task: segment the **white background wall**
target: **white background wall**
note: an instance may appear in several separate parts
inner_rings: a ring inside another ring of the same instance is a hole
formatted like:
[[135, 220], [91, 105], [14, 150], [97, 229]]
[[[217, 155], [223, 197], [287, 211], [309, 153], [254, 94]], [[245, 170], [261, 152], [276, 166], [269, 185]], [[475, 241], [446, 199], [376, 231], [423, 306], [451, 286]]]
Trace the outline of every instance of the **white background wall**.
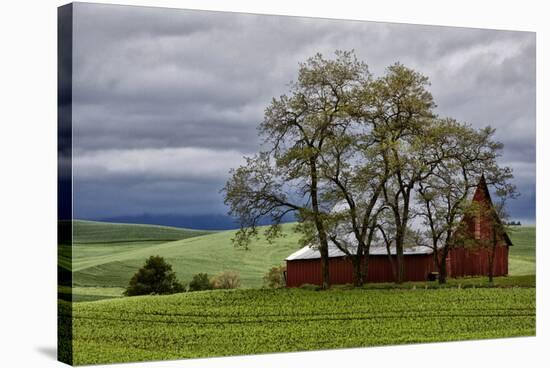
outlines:
[[[54, 0], [12, 1], [2, 1], [0, 16], [0, 95], [0, 231], [0, 367], [55, 367], [63, 365], [55, 361], [56, 333], [56, 24], [57, 6], [65, 3]], [[544, 224], [549, 224], [550, 201], [541, 189], [549, 187], [548, 164], [544, 159], [550, 159], [549, 130], [543, 123], [549, 115], [548, 105], [543, 106], [543, 101], [549, 101], [549, 72], [543, 68], [550, 65], [550, 27], [543, 1], [464, 0], [458, 1], [387, 0], [369, 1], [308, 1], [286, 0], [271, 1], [236, 0], [122, 1], [118, 4], [150, 5], [185, 8], [384, 21], [537, 31], [537, 200], [537, 260], [537, 337], [330, 351], [132, 364], [139, 367], [282, 367], [385, 366], [430, 367], [442, 365], [446, 367], [540, 367], [549, 357], [550, 304], [548, 300], [548, 272], [539, 266], [549, 262], [546, 246], [550, 243]]]

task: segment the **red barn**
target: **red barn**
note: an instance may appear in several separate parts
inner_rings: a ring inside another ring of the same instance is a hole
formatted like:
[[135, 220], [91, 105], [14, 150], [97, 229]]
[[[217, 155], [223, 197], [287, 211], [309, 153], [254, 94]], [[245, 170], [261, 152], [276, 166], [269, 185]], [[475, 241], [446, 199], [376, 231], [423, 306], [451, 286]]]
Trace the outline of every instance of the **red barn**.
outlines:
[[[451, 249], [446, 260], [447, 272], [448, 277], [456, 277], [488, 275], [489, 267], [489, 257], [492, 251], [489, 247], [480, 245], [491, 240], [492, 232], [490, 216], [496, 216], [496, 211], [483, 211], [478, 216], [466, 216], [461, 220], [465, 234], [463, 238], [468, 239], [468, 246], [462, 246]], [[286, 287], [295, 287], [305, 284], [314, 284], [321, 285], [322, 279], [320, 253], [316, 249], [306, 246], [286, 258]], [[426, 281], [430, 273], [437, 270], [433, 249], [424, 245], [404, 249], [404, 281]], [[370, 252], [368, 272], [366, 282], [394, 282], [392, 262], [396, 262], [395, 248], [391, 250], [392, 255], [388, 255], [386, 247], [372, 247]], [[329, 284], [344, 284], [353, 282], [353, 268], [351, 262], [342, 251], [332, 245], [329, 249]], [[508, 274], [508, 248], [513, 244], [506, 233], [497, 239], [493, 268], [493, 276], [504, 276]], [[492, 209], [492, 201], [484, 177], [482, 177], [473, 195], [473, 201]]]

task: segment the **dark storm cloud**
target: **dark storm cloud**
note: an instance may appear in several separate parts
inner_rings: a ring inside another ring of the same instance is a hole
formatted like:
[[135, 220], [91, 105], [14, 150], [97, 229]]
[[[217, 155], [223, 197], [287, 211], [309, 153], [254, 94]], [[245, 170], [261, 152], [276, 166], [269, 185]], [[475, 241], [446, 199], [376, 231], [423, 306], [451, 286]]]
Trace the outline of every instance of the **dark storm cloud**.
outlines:
[[338, 49], [355, 49], [359, 58], [367, 62], [375, 76], [381, 75], [387, 66], [398, 61], [427, 75], [432, 83], [431, 90], [438, 105], [437, 112], [480, 127], [490, 125], [497, 129], [496, 135], [505, 145], [502, 162], [516, 169], [516, 184], [525, 195], [520, 204], [522, 218], [534, 217], [535, 147], [535, 38], [533, 33], [270, 16], [89, 4], [77, 4], [75, 8], [74, 76], [75, 182], [81, 184], [75, 206], [76, 215], [86, 217], [104, 217], [137, 213], [222, 212], [223, 206], [219, 192], [229, 169], [241, 163], [241, 156], [257, 151], [259, 143], [256, 129], [271, 98], [286, 92], [288, 82], [296, 78], [297, 64], [318, 51], [328, 56]]

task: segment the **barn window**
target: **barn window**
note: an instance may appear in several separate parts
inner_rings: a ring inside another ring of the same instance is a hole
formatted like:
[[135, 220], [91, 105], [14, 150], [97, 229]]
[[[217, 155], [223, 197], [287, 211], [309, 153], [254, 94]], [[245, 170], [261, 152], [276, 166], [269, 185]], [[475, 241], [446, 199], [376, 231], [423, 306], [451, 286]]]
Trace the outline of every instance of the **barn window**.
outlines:
[[481, 221], [480, 214], [478, 214], [475, 216], [474, 223], [475, 226], [474, 231], [474, 236], [476, 240], [480, 240], [481, 236]]

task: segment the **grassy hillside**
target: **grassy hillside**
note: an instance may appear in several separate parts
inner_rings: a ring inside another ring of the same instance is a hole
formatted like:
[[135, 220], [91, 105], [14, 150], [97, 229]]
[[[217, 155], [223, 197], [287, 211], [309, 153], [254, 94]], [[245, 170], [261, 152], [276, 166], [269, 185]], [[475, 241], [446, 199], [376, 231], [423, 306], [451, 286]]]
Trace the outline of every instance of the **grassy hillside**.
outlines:
[[152, 255], [159, 255], [166, 258], [168, 262], [172, 264], [174, 269], [181, 280], [188, 282], [195, 273], [204, 272], [212, 275], [225, 270], [234, 270], [239, 272], [244, 287], [258, 287], [262, 285], [262, 278], [266, 271], [272, 266], [281, 264], [285, 257], [299, 248], [298, 241], [299, 236], [292, 231], [292, 224], [283, 225], [285, 236], [276, 240], [273, 244], [269, 244], [264, 237], [252, 243], [249, 250], [235, 248], [231, 240], [234, 235], [235, 231], [226, 231], [174, 241], [154, 243], [138, 242], [122, 242], [115, 245], [106, 243], [102, 244], [95, 244], [79, 243], [73, 246], [73, 260], [74, 285], [82, 286], [125, 287], [133, 273], [142, 266], [146, 258]]
[[[335, 290], [320, 292], [299, 289], [214, 291], [177, 294], [169, 296], [151, 296], [124, 298], [74, 304], [74, 361], [75, 365], [136, 361], [251, 354], [286, 351], [314, 350], [366, 346], [535, 335], [535, 288], [455, 289], [433, 290]], [[62, 357], [65, 352], [62, 348], [59, 353]]]
[[152, 225], [125, 224], [75, 220], [73, 224], [73, 232], [72, 263], [71, 259], [71, 247], [66, 245], [59, 245], [59, 264], [66, 269], [75, 271], [109, 262], [112, 257], [118, 254], [174, 240], [185, 239], [214, 233], [210, 231], [194, 230]]
[[[102, 287], [109, 288], [109, 297], [114, 294], [113, 290], [121, 290], [127, 286], [128, 280], [150, 255], [159, 255], [165, 257], [173, 266], [180, 280], [188, 282], [195, 273], [204, 272], [212, 275], [225, 270], [234, 270], [240, 272], [243, 287], [260, 287], [263, 282], [262, 278], [269, 267], [283, 263], [284, 258], [299, 248], [298, 241], [299, 235], [292, 231], [293, 224], [283, 224], [285, 236], [270, 244], [262, 237], [252, 243], [249, 250], [235, 248], [231, 240], [235, 231], [227, 231], [212, 233], [197, 232], [192, 230], [143, 225], [128, 225], [84, 222], [78, 222], [75, 233], [77, 241], [73, 247], [73, 262], [72, 267], [76, 294], [82, 296], [81, 300], [89, 300], [94, 298], [90, 290], [102, 298], [104, 293], [96, 293]], [[510, 276], [531, 275], [535, 274], [535, 227], [514, 227], [510, 235], [514, 244], [510, 251]], [[159, 240], [168, 236], [192, 236], [185, 239], [170, 241]], [[62, 255], [61, 261], [68, 269], [70, 260]], [[114, 243], [109, 242], [111, 236], [118, 241]], [[124, 236], [124, 229], [130, 230], [129, 234]]]
[[536, 230], [535, 226], [513, 226], [509, 232], [509, 235], [514, 245], [510, 247], [509, 260], [509, 271], [510, 275], [534, 275], [536, 272]]
[[74, 236], [73, 243], [84, 243], [88, 244], [101, 243], [115, 243], [120, 242], [125, 243], [132, 242], [155, 241], [170, 241], [183, 239], [212, 233], [211, 231], [207, 231], [186, 229], [164, 226], [134, 224], [112, 223], [77, 220], [73, 222], [73, 234]]

